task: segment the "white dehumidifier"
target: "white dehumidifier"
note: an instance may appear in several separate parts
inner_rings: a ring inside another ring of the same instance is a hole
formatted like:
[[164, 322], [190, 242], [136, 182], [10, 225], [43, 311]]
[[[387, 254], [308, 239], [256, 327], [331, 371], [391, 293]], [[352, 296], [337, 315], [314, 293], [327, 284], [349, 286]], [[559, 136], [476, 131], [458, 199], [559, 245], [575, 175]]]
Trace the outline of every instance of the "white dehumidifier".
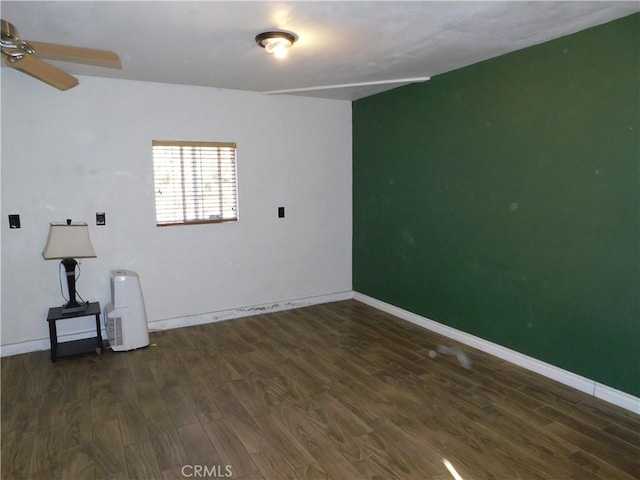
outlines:
[[105, 326], [109, 345], [115, 351], [125, 351], [145, 347], [149, 345], [148, 327], [144, 302], [138, 274], [129, 270], [112, 270], [110, 279], [111, 289], [111, 302], [105, 308]]

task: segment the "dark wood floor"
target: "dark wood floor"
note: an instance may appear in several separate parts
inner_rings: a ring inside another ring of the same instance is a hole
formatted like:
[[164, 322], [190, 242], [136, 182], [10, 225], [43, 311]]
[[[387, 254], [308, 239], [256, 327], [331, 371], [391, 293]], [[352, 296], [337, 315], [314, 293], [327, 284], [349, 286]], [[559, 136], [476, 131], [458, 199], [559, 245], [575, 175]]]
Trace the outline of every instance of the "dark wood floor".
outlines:
[[352, 300], [151, 334], [155, 345], [135, 352], [109, 352], [50, 363], [47, 351], [2, 358], [2, 479], [168, 479], [225, 477], [249, 479], [455, 479], [444, 463], [449, 462], [463, 479], [631, 479], [640, 476], [640, 417], [482, 353], [461, 346], [474, 363], [472, 369], [464, 369], [453, 356], [428, 356], [439, 345], [456, 346], [453, 342]]

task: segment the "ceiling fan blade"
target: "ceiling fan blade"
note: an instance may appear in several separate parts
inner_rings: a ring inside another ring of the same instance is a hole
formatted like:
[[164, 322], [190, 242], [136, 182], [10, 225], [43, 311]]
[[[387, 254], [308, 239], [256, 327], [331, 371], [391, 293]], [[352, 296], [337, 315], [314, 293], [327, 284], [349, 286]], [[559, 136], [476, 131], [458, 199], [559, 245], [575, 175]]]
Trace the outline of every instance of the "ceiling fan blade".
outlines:
[[4, 62], [9, 66], [48, 84], [60, 90], [67, 90], [77, 85], [78, 81], [76, 78], [31, 54], [26, 54], [21, 58], [12, 61], [8, 56]]
[[35, 54], [42, 58], [61, 61], [91, 65], [118, 69], [122, 69], [120, 58], [115, 52], [63, 45], [50, 43], [29, 41], [28, 44], [35, 50]]

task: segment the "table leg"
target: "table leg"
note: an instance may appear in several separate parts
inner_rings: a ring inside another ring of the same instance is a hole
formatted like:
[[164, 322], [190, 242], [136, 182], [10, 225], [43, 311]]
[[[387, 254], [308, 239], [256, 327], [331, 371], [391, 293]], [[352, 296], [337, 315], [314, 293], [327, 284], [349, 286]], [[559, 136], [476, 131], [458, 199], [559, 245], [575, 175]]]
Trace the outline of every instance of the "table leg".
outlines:
[[100, 314], [99, 312], [97, 315], [96, 313], [96, 318], [97, 340], [96, 354], [101, 354], [102, 352], [103, 342], [101, 333]]
[[49, 323], [50, 347], [50, 357], [52, 362], [56, 362], [57, 358], [57, 331], [56, 324], [55, 320], [47, 322]]

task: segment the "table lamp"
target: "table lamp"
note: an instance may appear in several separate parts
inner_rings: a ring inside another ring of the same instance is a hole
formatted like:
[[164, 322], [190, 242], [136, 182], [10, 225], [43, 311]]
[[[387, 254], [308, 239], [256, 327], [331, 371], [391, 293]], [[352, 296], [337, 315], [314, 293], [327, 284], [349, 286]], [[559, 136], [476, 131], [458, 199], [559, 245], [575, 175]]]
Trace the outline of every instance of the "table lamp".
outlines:
[[95, 258], [96, 256], [90, 240], [87, 223], [77, 222], [73, 223], [68, 218], [66, 223], [51, 223], [48, 237], [46, 245], [42, 254], [45, 260], [54, 259], [62, 259], [61, 263], [65, 268], [66, 273], [69, 297], [68, 303], [62, 307], [62, 313], [68, 313], [84, 311], [88, 308], [89, 303], [79, 303], [76, 298], [76, 281], [75, 270], [77, 263], [75, 258]]

